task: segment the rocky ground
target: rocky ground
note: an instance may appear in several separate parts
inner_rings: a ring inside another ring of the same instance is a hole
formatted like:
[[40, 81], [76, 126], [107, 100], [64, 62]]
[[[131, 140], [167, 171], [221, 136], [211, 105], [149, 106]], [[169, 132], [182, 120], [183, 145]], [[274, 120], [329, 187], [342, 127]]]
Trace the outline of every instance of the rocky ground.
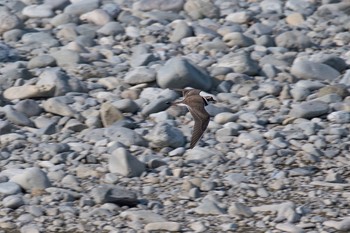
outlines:
[[[0, 0], [0, 91], [2, 95], [0, 102], [0, 232], [160, 232], [281, 232], [304, 233], [350, 231], [350, 157], [349, 153], [350, 105], [350, 51], [350, 1], [330, 0], [315, 1], [309, 0], [137, 0]], [[212, 119], [205, 135], [195, 149], [187, 150], [193, 124], [191, 115], [182, 107], [169, 107], [168, 102], [180, 98], [180, 94], [171, 89], [189, 87], [201, 89], [215, 96], [217, 102], [207, 107]]]

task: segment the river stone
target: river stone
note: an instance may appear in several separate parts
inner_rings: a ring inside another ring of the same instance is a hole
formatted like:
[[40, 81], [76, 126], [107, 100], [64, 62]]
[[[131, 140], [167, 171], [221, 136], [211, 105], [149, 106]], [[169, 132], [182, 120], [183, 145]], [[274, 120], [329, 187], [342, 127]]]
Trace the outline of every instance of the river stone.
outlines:
[[169, 39], [170, 39], [171, 42], [177, 42], [181, 41], [181, 39], [192, 36], [193, 35], [193, 31], [191, 27], [189, 26], [185, 20], [180, 20], [175, 23], [174, 29]]
[[286, 48], [291, 49], [304, 49], [310, 47], [311, 47], [312, 43], [309, 37], [306, 36], [303, 32], [297, 31], [288, 31], [283, 33], [282, 33], [275, 38], [275, 42], [277, 46]]
[[132, 207], [136, 205], [138, 201], [137, 202], [137, 197], [135, 193], [126, 189], [122, 187], [113, 185], [101, 184], [91, 190], [91, 195], [94, 199], [96, 203], [100, 204], [107, 203], [112, 203], [116, 204], [120, 206], [128, 206]]
[[332, 220], [326, 221], [322, 224], [325, 226], [337, 229], [339, 231], [348, 232], [350, 229], [350, 218], [348, 217], [347, 217], [340, 221], [334, 221]]
[[228, 214], [233, 217], [238, 216], [249, 217], [253, 216], [254, 213], [250, 210], [250, 208], [241, 203], [235, 202], [231, 204], [228, 210]]
[[0, 193], [6, 195], [10, 195], [17, 194], [21, 192], [21, 188], [17, 183], [13, 182], [2, 182], [4, 183], [0, 183]]
[[36, 116], [40, 115], [40, 114], [43, 110], [36, 101], [30, 99], [26, 99], [26, 100], [19, 101], [15, 106], [15, 109], [20, 112], [24, 113], [25, 115], [29, 117]]
[[290, 113], [289, 113], [292, 117], [301, 118], [305, 118], [309, 119], [320, 116], [327, 113], [329, 109], [329, 108], [328, 104], [322, 101], [318, 101], [316, 100], [314, 101], [309, 101], [294, 105], [290, 111]]
[[119, 142], [125, 145], [126, 146], [138, 145], [139, 146], [147, 146], [147, 141], [140, 135], [133, 130], [128, 128], [123, 127], [116, 125], [112, 125], [105, 129], [104, 135], [112, 140]]
[[22, 196], [16, 195], [11, 195], [2, 199], [3, 206], [6, 208], [16, 209], [25, 204]]
[[134, 85], [136, 84], [154, 82], [156, 79], [156, 72], [152, 69], [142, 66], [140, 67], [136, 67], [125, 75], [124, 80], [126, 83]]
[[159, 123], [154, 127], [146, 138], [150, 141], [150, 146], [156, 148], [172, 147], [175, 148], [183, 146], [185, 143], [185, 138], [182, 132], [178, 129], [166, 123], [162, 122], [163, 123]]
[[1, 6], [0, 9], [0, 34], [2, 34], [12, 29], [18, 28], [21, 22], [17, 15], [10, 12], [8, 8], [4, 6]]
[[220, 15], [220, 11], [219, 7], [215, 5], [212, 1], [206, 0], [187, 0], [185, 4], [184, 5], [184, 9], [187, 14], [193, 19], [196, 20], [202, 18], [218, 18]]
[[110, 172], [115, 173], [121, 174], [121, 175], [129, 177], [137, 177], [141, 175], [146, 169], [146, 168], [145, 164], [139, 161], [136, 157], [132, 155], [124, 148], [121, 147], [113, 151], [109, 158], [109, 160], [108, 167]]
[[336, 70], [329, 66], [325, 64], [310, 61], [303, 59], [295, 59], [291, 68], [291, 73], [299, 78], [304, 79], [328, 80], [332, 81], [333, 80], [340, 76], [340, 73]]
[[186, 59], [179, 57], [174, 57], [169, 60], [158, 70], [157, 75], [157, 81], [158, 85], [162, 88], [178, 88], [191, 87], [203, 90], [209, 90], [212, 85], [212, 79], [203, 69]]
[[177, 12], [183, 10], [184, 0], [140, 0], [133, 4], [133, 10], [146, 11], [158, 10], [163, 11], [173, 11]]
[[27, 6], [22, 10], [22, 14], [25, 16], [32, 18], [48, 18], [54, 15], [53, 11], [51, 6], [43, 4], [44, 5], [31, 5]]
[[149, 210], [127, 210], [122, 212], [121, 211], [120, 215], [122, 218], [126, 218], [134, 222], [138, 221], [139, 222], [146, 224], [148, 223], [159, 222], [165, 222], [167, 221], [164, 217]]
[[107, 127], [115, 123], [116, 122], [121, 120], [125, 118], [124, 117], [122, 113], [117, 107], [110, 103], [106, 102], [101, 105], [100, 112], [101, 121], [102, 121], [104, 127]]
[[95, 10], [82, 14], [80, 17], [81, 20], [86, 21], [92, 23], [96, 25], [102, 26], [108, 23], [112, 20], [109, 14], [105, 11], [101, 9], [95, 9]]
[[50, 97], [54, 96], [55, 86], [51, 85], [25, 85], [23, 86], [19, 86], [11, 87], [5, 90], [3, 94], [5, 98], [11, 100], [20, 99], [24, 99], [42, 97]]
[[7, 105], [3, 107], [4, 113], [5, 111], [6, 117], [7, 119], [14, 124], [22, 126], [26, 126], [33, 127], [34, 125], [34, 123], [23, 113], [16, 110], [11, 106], [9, 105]]
[[36, 167], [31, 167], [33, 168], [27, 168], [23, 170], [20, 174], [15, 175], [11, 177], [10, 181], [16, 183], [22, 187], [25, 191], [29, 192], [38, 190], [42, 190], [51, 186], [51, 183], [47, 176], [45, 172]]
[[64, 13], [65, 13], [73, 15], [80, 15], [96, 9], [99, 7], [99, 0], [85, 0], [83, 1], [75, 1], [71, 4], [69, 4], [66, 8], [65, 6]]
[[248, 53], [244, 52], [239, 52], [241, 53], [229, 53], [220, 58], [217, 64], [218, 67], [226, 67], [231, 68], [233, 69], [235, 73], [240, 73], [250, 75], [255, 75], [259, 71], [259, 67], [257, 62], [251, 59], [250, 55]]
[[181, 226], [180, 223], [176, 222], [152, 222], [154, 223], [149, 223], [145, 225], [144, 230], [147, 232], [159, 231], [174, 232], [178, 232], [181, 230]]
[[55, 97], [48, 99], [45, 101], [43, 101], [42, 106], [46, 112], [52, 113], [57, 115], [64, 116], [74, 117], [78, 115], [77, 114], [75, 110], [58, 97]]
[[56, 61], [55, 60], [52, 56], [45, 54], [43, 55], [41, 55], [34, 57], [30, 60], [29, 59], [28, 66], [27, 64], [28, 69], [41, 68], [48, 67], [46, 66], [51, 66], [51, 67], [56, 65]]

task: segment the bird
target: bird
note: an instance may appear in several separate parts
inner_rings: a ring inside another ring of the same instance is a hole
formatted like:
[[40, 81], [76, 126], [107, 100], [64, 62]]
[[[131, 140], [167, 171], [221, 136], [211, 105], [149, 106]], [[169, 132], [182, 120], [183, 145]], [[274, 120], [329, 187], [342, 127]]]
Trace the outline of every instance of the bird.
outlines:
[[184, 99], [182, 101], [174, 102], [170, 105], [186, 106], [191, 114], [194, 120], [194, 127], [190, 144], [190, 149], [194, 148], [194, 147], [200, 139], [204, 133], [208, 125], [210, 120], [210, 116], [206, 110], [205, 111], [205, 106], [209, 104], [209, 102], [216, 102], [212, 96], [201, 96], [201, 90], [195, 89], [173, 89], [176, 91], [182, 91]]

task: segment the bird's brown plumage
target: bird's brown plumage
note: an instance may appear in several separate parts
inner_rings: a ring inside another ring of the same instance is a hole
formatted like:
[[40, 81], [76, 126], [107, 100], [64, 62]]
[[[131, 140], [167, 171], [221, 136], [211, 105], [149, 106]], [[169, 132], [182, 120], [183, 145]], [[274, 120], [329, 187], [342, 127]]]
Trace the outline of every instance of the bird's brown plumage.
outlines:
[[207, 103], [209, 101], [213, 101], [213, 97], [202, 97], [200, 94], [201, 90], [195, 89], [176, 89], [176, 91], [182, 91], [183, 93], [184, 99], [181, 101], [173, 103], [174, 105], [179, 104], [185, 104], [188, 108], [190, 112], [193, 117], [195, 122], [191, 140], [190, 145], [191, 150], [197, 143], [200, 139], [205, 131], [209, 123], [210, 117], [210, 116], [204, 107]]

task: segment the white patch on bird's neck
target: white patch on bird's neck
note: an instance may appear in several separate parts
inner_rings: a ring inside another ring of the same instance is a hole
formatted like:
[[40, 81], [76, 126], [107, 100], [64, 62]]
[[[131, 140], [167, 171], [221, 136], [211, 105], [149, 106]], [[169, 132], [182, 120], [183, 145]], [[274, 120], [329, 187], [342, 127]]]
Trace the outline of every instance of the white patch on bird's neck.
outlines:
[[183, 103], [177, 103], [178, 106], [184, 106], [188, 107], [189, 106]]

